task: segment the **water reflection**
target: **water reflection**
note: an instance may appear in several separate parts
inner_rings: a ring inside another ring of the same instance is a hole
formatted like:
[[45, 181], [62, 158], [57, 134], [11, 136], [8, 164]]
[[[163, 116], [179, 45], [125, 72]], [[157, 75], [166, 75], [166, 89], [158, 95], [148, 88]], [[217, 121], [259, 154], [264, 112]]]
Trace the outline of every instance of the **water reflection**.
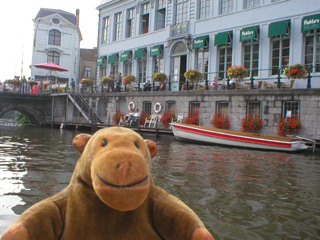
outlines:
[[[156, 184], [182, 200], [197, 213], [217, 239], [317, 239], [320, 234], [320, 192], [319, 186], [320, 174], [320, 154], [301, 153], [295, 154], [250, 150], [212, 146], [198, 145], [174, 141], [174, 137], [163, 137], [155, 140], [153, 135], [144, 135], [158, 143], [159, 153], [153, 160], [152, 173]], [[11, 223], [13, 219], [32, 204], [56, 193], [67, 185], [79, 155], [73, 148], [71, 144], [73, 138], [77, 133], [73, 131], [43, 128], [5, 127], [0, 127], [1, 134], [0, 143], [0, 162], [1, 190], [0, 205], [0, 233]]]

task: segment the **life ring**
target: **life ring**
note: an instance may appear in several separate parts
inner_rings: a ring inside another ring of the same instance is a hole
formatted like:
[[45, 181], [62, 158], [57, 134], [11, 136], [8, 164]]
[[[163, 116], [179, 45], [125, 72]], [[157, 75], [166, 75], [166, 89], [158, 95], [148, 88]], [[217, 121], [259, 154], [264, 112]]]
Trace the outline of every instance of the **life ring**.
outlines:
[[160, 103], [156, 103], [154, 106], [154, 110], [156, 113], [160, 113], [161, 111], [162, 106], [161, 105]]
[[134, 110], [135, 108], [135, 103], [133, 102], [129, 102], [128, 107], [129, 110]]

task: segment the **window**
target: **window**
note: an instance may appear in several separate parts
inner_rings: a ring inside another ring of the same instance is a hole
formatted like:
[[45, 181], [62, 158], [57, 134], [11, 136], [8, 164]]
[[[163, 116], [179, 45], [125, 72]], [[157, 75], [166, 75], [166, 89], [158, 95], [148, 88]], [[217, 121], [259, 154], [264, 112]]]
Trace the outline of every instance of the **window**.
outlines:
[[176, 24], [180, 24], [184, 22], [188, 21], [189, 18], [188, 13], [188, 3], [190, 3], [186, 0], [176, 0], [176, 17], [175, 22]]
[[127, 61], [124, 62], [124, 76], [131, 75], [132, 75], [132, 53], [130, 50], [129, 55], [129, 57]]
[[251, 8], [257, 6], [261, 5], [260, 4], [260, 1], [262, 0], [246, 0], [244, 1], [245, 5], [244, 8]]
[[247, 115], [249, 115], [253, 117], [256, 116], [261, 118], [262, 117], [261, 112], [261, 102], [257, 101], [250, 101], [248, 102], [247, 103]]
[[297, 101], [284, 101], [283, 103], [282, 110], [282, 114], [283, 118], [286, 118], [290, 110], [291, 112], [291, 117], [299, 117], [299, 102]]
[[151, 113], [151, 109], [152, 103], [148, 101], [144, 101], [146, 102], [143, 102], [143, 112], [146, 113], [150, 114], [151, 116], [152, 111]]
[[115, 54], [114, 62], [112, 63], [111, 64], [111, 71], [114, 75], [115, 76], [116, 76], [119, 70], [119, 54]]
[[234, 8], [234, 1], [232, 0], [220, 0], [220, 14], [224, 14], [233, 12]]
[[120, 100], [116, 100], [116, 111], [120, 111], [121, 114], [126, 114], [127, 110], [127, 108], [126, 101], [123, 99], [118, 99]]
[[115, 25], [114, 36], [114, 40], [117, 41], [121, 39], [121, 20], [122, 14], [121, 12], [116, 14], [115, 15], [115, 23], [114, 27]]
[[104, 18], [103, 19], [102, 36], [102, 43], [109, 43], [110, 41], [110, 18], [109, 16]]
[[166, 9], [166, 0], [158, 0], [157, 3], [156, 20], [156, 27], [155, 29], [157, 30], [165, 28]]
[[132, 37], [134, 36], [135, 26], [135, 21], [134, 8], [130, 8], [132, 9], [128, 9], [127, 14], [127, 27], [126, 36], [127, 38]]
[[222, 102], [217, 102], [216, 105], [216, 114], [223, 115], [223, 116], [227, 116], [228, 114], [228, 102], [226, 102], [220, 101]]
[[142, 57], [138, 59], [138, 75], [140, 83], [145, 83], [146, 81], [147, 62], [147, 53], [146, 49], [143, 49], [143, 53]]
[[174, 113], [175, 113], [175, 108], [176, 102], [174, 101], [166, 101], [165, 110], [166, 112], [170, 112], [170, 111]]
[[57, 24], [61, 23], [60, 22], [60, 20], [56, 18], [53, 18], [52, 21], [52, 23]]
[[305, 65], [308, 67], [313, 67], [311, 71], [312, 73], [319, 72], [320, 72], [320, 29], [316, 29], [314, 30], [308, 31], [305, 35]]
[[223, 44], [218, 46], [218, 78], [221, 79], [226, 79], [227, 77], [227, 69], [232, 66], [232, 47], [233, 35], [231, 31], [229, 34], [228, 32], [228, 39], [227, 43]]
[[55, 51], [49, 51], [47, 57], [47, 61], [48, 63], [52, 62], [58, 65], [59, 65], [60, 59], [60, 53]]
[[190, 116], [195, 113], [196, 110], [199, 114], [200, 110], [200, 102], [190, 102], [189, 105], [189, 116]]
[[149, 14], [150, 8], [150, 4], [149, 2], [144, 4], [141, 7], [141, 29], [140, 33], [143, 34], [148, 33], [149, 31]]
[[280, 68], [284, 69], [289, 63], [290, 42], [290, 21], [287, 25], [287, 33], [283, 35], [281, 35], [275, 36], [271, 38], [272, 46], [272, 75], [277, 75]]
[[200, 72], [204, 74], [204, 80], [208, 79], [208, 65], [209, 53], [208, 49], [204, 49], [203, 51], [199, 50], [196, 50], [196, 69], [200, 71]]
[[158, 72], [162, 72], [163, 74], [164, 70], [164, 61], [163, 57], [159, 58], [161, 57], [154, 57], [153, 60], [153, 73]]
[[258, 76], [259, 58], [259, 30], [260, 29], [256, 28], [256, 34], [254, 39], [250, 40], [244, 42], [244, 67], [249, 70], [249, 71], [250, 77], [253, 72], [253, 76]]
[[200, 19], [204, 19], [209, 17], [210, 15], [210, 0], [198, 0], [198, 18]]
[[85, 67], [84, 74], [84, 78], [91, 78], [91, 67]]
[[59, 46], [61, 45], [61, 32], [55, 29], [51, 30], [49, 32], [49, 40], [48, 44], [50, 45], [54, 45]]

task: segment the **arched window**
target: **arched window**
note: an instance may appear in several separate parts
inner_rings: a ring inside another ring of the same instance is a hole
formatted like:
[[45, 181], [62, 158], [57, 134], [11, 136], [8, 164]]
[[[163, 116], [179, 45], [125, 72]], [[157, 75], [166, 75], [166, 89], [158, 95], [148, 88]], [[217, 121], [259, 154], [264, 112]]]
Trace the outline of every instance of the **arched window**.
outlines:
[[185, 44], [181, 42], [178, 43], [177, 42], [173, 49], [172, 54], [173, 55], [178, 55], [187, 54], [187, 48]]
[[49, 40], [48, 44], [53, 45], [60, 46], [61, 44], [61, 32], [55, 29], [51, 30], [49, 32]]
[[55, 51], [49, 51], [47, 57], [47, 61], [48, 63], [52, 62], [58, 65], [59, 65], [60, 57], [60, 53]]

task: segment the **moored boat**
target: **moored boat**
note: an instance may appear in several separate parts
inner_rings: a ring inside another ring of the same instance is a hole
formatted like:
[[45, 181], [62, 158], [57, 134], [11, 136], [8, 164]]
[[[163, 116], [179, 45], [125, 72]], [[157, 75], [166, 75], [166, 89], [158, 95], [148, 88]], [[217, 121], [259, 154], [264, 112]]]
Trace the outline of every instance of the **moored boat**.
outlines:
[[210, 127], [205, 127], [199, 126], [180, 123], [171, 123], [172, 130], [175, 137], [177, 139], [196, 142], [225, 145], [236, 147], [241, 147], [258, 149], [271, 150], [293, 152], [311, 148], [301, 138], [295, 137], [294, 138], [263, 135], [251, 133], [240, 132]]

